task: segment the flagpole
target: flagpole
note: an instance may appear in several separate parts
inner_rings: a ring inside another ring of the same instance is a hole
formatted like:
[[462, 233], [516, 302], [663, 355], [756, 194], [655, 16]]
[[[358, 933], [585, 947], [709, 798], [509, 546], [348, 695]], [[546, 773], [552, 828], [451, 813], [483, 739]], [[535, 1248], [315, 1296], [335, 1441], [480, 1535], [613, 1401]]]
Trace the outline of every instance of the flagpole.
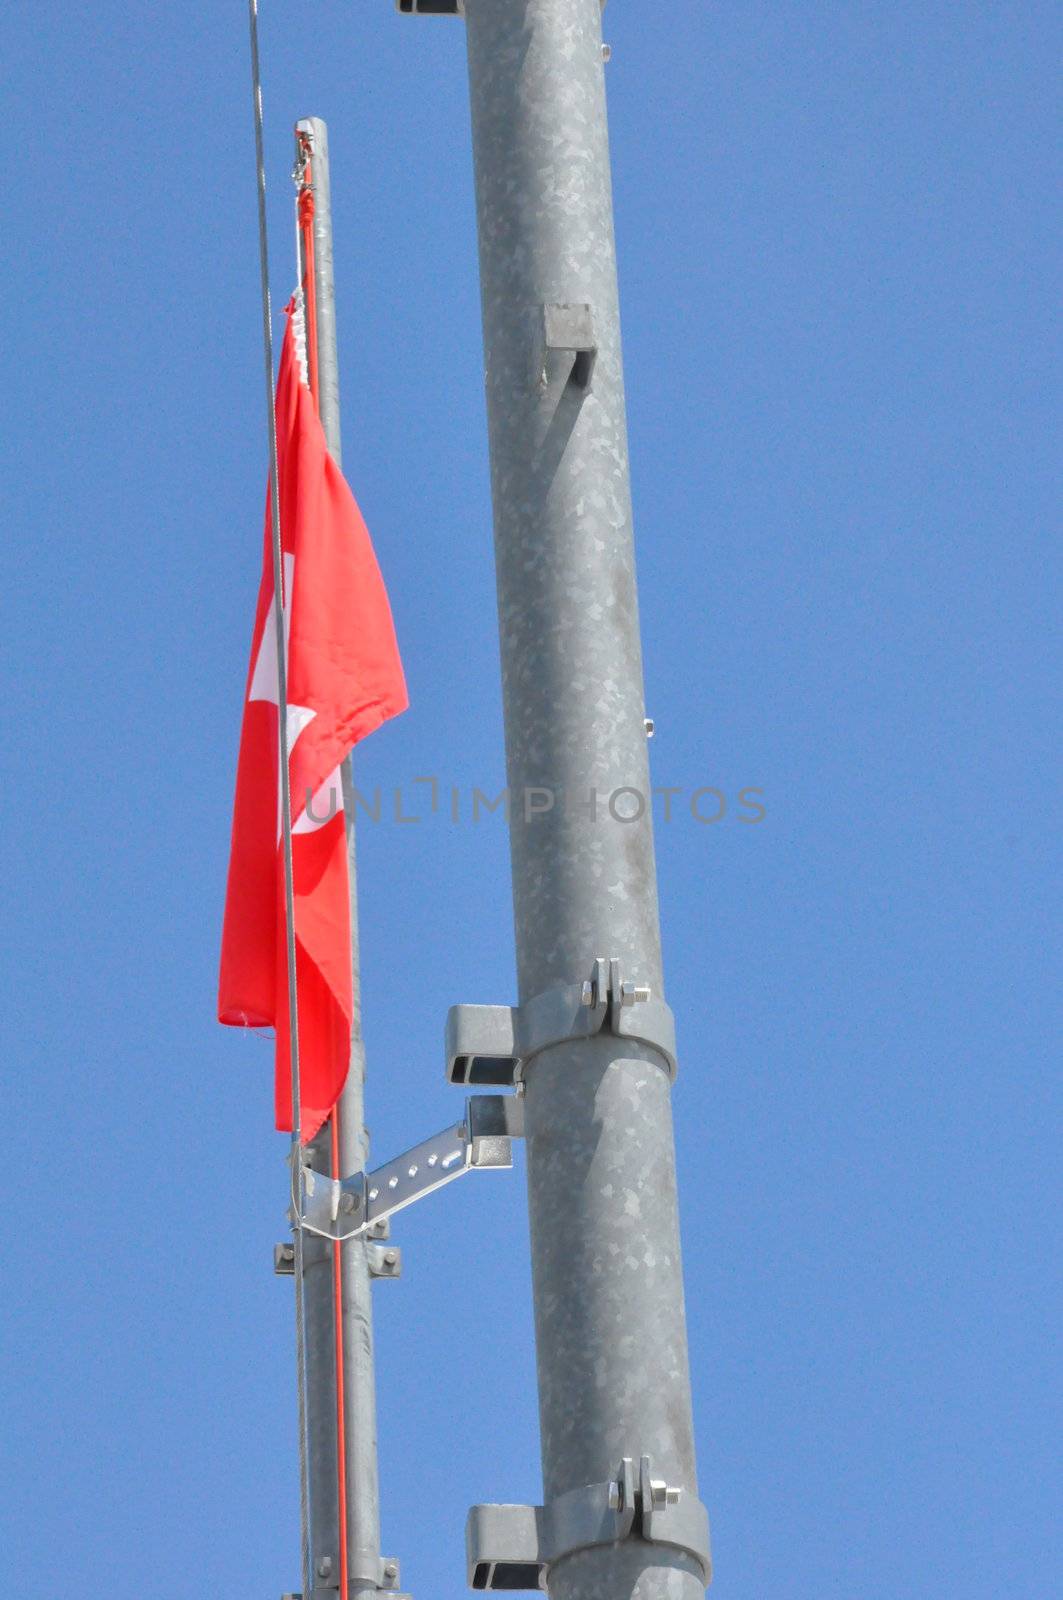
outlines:
[[[344, 1544], [337, 1577], [345, 1590], [340, 1600], [366, 1600], [397, 1587], [398, 1567], [381, 1556], [372, 1299], [372, 1252], [381, 1248], [363, 1235], [326, 1248], [335, 1252], [332, 1301], [327, 1316], [315, 1299], [315, 1342], [326, 1327], [333, 1340], [332, 1396], [334, 1476], [333, 1504], [338, 1506], [338, 1535]], [[308, 155], [312, 201], [312, 293], [317, 346], [309, 352], [322, 425], [331, 456], [341, 466], [340, 411], [327, 126], [320, 118], [305, 118], [296, 123], [297, 168]], [[369, 1143], [364, 1124], [365, 1053], [361, 1029], [361, 1008], [354, 783], [351, 758], [341, 767], [349, 873], [352, 975], [352, 1015], [350, 1061], [346, 1084], [327, 1130], [336, 1163], [334, 1176], [348, 1177], [366, 1169]], [[322, 1428], [322, 1455], [329, 1458], [328, 1428]], [[339, 1310], [339, 1339], [336, 1335], [335, 1311]], [[300, 259], [300, 280], [306, 264]]]

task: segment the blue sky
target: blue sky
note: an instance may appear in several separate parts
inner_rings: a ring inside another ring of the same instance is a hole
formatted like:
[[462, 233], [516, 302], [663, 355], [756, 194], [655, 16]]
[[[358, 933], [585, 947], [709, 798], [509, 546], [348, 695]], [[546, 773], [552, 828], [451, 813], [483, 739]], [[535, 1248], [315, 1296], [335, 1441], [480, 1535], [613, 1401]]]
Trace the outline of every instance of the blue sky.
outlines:
[[[700, 825], [684, 799], [657, 831], [667, 984], [681, 1035], [675, 1106], [701, 1489], [713, 1520], [717, 1600], [982, 1600], [1058, 1593], [1062, 1579], [1049, 1471], [1057, 1438], [1058, 982], [1049, 957], [1057, 903], [1058, 400], [1050, 309], [1059, 287], [1055, 73], [1063, 29], [1047, 0], [680, 1], [654, 7], [612, 0], [608, 71], [643, 626], [655, 782], [724, 792], [727, 816]], [[265, 458], [245, 6], [14, 3], [2, 19], [8, 161], [4, 523], [4, 1067], [8, 1158], [0, 1586], [8, 1593], [195, 1600], [204, 1593], [275, 1596], [299, 1583], [290, 1284], [272, 1277], [271, 1247], [284, 1233], [284, 1141], [271, 1130], [270, 1048], [212, 1021], [240, 701], [258, 572]], [[504, 782], [462, 25], [398, 18], [387, 0], [295, 7], [264, 0], [263, 39], [275, 294], [291, 288], [291, 123], [309, 113], [328, 119], [332, 149], [345, 459], [389, 584], [413, 705], [359, 753], [362, 787], [388, 797], [360, 840], [370, 1124], [380, 1160], [457, 1117], [461, 1100], [443, 1081], [442, 1022], [451, 1002], [514, 998], [505, 828], [429, 814], [418, 775], [469, 791]], [[420, 1600], [461, 1592], [467, 1505], [540, 1497], [523, 1181], [520, 1172], [461, 1184], [400, 1219], [405, 1275], [376, 1298], [385, 1544]], [[744, 786], [764, 789], [765, 821], [745, 826], [734, 801]], [[387, 821], [395, 788], [420, 824]]]

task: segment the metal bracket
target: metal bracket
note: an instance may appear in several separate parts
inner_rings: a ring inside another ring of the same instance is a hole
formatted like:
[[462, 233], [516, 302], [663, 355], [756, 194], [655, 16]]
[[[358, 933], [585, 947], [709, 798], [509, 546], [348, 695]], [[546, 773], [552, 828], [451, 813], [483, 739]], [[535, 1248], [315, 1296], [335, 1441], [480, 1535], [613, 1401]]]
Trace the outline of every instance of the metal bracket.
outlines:
[[592, 307], [588, 304], [545, 304], [542, 309], [542, 339], [543, 357], [538, 366], [545, 382], [548, 378], [547, 361], [551, 353], [560, 353], [572, 357], [571, 368], [567, 376], [568, 384], [587, 393], [590, 389], [598, 350]]
[[371, 1278], [390, 1278], [395, 1279], [401, 1276], [402, 1266], [401, 1251], [398, 1247], [390, 1245], [370, 1244], [367, 1248], [369, 1274]]
[[[339, 1591], [337, 1587], [321, 1588], [314, 1588], [310, 1594], [310, 1600], [337, 1600]], [[281, 1600], [303, 1600], [302, 1592], [289, 1592], [282, 1595]], [[411, 1600], [411, 1597], [401, 1597], [395, 1596], [392, 1600]]]
[[[396, 1279], [401, 1276], [402, 1267], [401, 1248], [386, 1244], [371, 1243], [367, 1245], [367, 1261], [370, 1279], [387, 1278]], [[283, 1242], [274, 1246], [274, 1271], [276, 1275], [295, 1276], [295, 1248], [291, 1242]], [[372, 1236], [374, 1230], [371, 1226], [367, 1231], [367, 1236]]]
[[[370, 1277], [399, 1277], [401, 1273], [401, 1249], [392, 1250], [373, 1244], [368, 1251]], [[295, 1276], [295, 1248], [292, 1242], [282, 1242], [274, 1245], [274, 1274], [281, 1276]], [[387, 1240], [390, 1236], [390, 1226], [386, 1217], [371, 1224], [365, 1231], [366, 1240]], [[397, 1257], [397, 1264], [388, 1259], [393, 1253]]]
[[[400, 1581], [400, 1569], [398, 1560], [390, 1557], [380, 1557], [374, 1573], [351, 1572], [348, 1576], [349, 1585], [359, 1589], [375, 1589], [383, 1600], [412, 1600], [411, 1596], [398, 1592], [396, 1586]], [[335, 1583], [325, 1587], [316, 1587], [311, 1591], [310, 1600], [337, 1600], [339, 1578]], [[319, 1576], [327, 1580], [331, 1578], [332, 1558], [324, 1558]], [[280, 1600], [303, 1600], [302, 1593], [296, 1592], [283, 1595]]]
[[395, 0], [396, 9], [401, 13], [415, 15], [464, 15], [464, 0]]
[[[339, 1589], [334, 1587], [325, 1589], [317, 1588], [311, 1591], [310, 1600], [337, 1600]], [[390, 1588], [379, 1588], [378, 1593], [381, 1600], [412, 1600], [412, 1595], [401, 1593]], [[281, 1600], [303, 1600], [302, 1592], [290, 1592], [282, 1595]]]
[[635, 1538], [672, 1547], [695, 1560], [707, 1587], [712, 1576], [708, 1520], [704, 1505], [692, 1493], [653, 1476], [651, 1457], [642, 1456], [636, 1469], [634, 1458], [624, 1457], [613, 1480], [564, 1493], [545, 1506], [483, 1505], [471, 1508], [466, 1527], [468, 1583], [475, 1590], [546, 1590], [550, 1566], [579, 1550]]
[[514, 1096], [472, 1096], [467, 1099], [465, 1120], [416, 1146], [371, 1173], [362, 1172], [341, 1180], [333, 1179], [307, 1165], [300, 1164], [300, 1223], [306, 1231], [338, 1242], [374, 1232], [380, 1223], [400, 1210], [473, 1169], [506, 1169], [512, 1167], [512, 1139], [523, 1135], [523, 1104]]
[[[395, 7], [401, 14], [416, 15], [464, 15], [464, 0], [395, 0]], [[601, 0], [601, 5], [604, 12], [606, 0]]]
[[650, 988], [623, 980], [619, 959], [596, 958], [590, 980], [545, 991], [518, 1007], [458, 1005], [448, 1011], [445, 1042], [447, 1078], [452, 1083], [474, 1085], [512, 1085], [521, 1081], [529, 1062], [540, 1052], [568, 1040], [590, 1037], [606, 1031], [656, 1050], [672, 1082], [677, 1073], [674, 1017], [668, 1004], [654, 997]]
[[375, 1574], [352, 1571], [348, 1573], [348, 1587], [354, 1590], [375, 1587], [386, 1600], [411, 1600], [411, 1597], [397, 1593], [396, 1588], [400, 1581], [400, 1569], [398, 1559], [390, 1557], [380, 1557]]

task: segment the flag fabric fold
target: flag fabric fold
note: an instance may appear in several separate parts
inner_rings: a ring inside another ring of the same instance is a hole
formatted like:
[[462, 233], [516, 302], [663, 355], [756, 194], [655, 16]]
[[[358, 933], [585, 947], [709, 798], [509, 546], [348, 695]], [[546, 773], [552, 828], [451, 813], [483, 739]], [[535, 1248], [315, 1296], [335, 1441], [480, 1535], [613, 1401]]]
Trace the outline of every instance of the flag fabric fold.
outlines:
[[[354, 745], [407, 706], [408, 700], [388, 599], [367, 529], [346, 481], [329, 454], [317, 411], [301, 370], [297, 345], [299, 309], [290, 306], [277, 383], [276, 413], [283, 569], [281, 602], [286, 636], [289, 766], [292, 814], [302, 1139], [312, 1138], [334, 1107], [348, 1071], [353, 1010], [349, 881], [340, 767]], [[292, 1113], [280, 785], [275, 605], [270, 505], [267, 491], [263, 570], [254, 625], [237, 771], [232, 840], [221, 950], [219, 1020], [230, 1025], [276, 1029], [276, 1126], [291, 1131]]]

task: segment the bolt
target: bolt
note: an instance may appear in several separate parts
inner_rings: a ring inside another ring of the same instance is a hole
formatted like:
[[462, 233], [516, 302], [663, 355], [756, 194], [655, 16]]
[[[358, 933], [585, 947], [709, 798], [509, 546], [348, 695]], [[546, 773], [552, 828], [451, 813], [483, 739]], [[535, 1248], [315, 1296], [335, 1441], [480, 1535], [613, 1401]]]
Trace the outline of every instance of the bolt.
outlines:
[[317, 1564], [317, 1573], [322, 1578], [328, 1578], [332, 1570], [332, 1561], [330, 1557], [325, 1556], [320, 1559]]
[[649, 986], [636, 985], [629, 983], [623, 983], [621, 987], [620, 1002], [623, 1007], [649, 1001], [651, 997], [651, 990]]
[[655, 723], [653, 718], [644, 718], [644, 724], [645, 732], [647, 739], [652, 739], [655, 732]]
[[350, 1214], [356, 1209], [357, 1199], [353, 1193], [347, 1192], [341, 1196], [340, 1205], [340, 1209], [346, 1214]]
[[385, 1253], [384, 1259], [386, 1264], [390, 1266], [395, 1266], [399, 1260], [397, 1250], [390, 1250]]
[[396, 1580], [398, 1573], [398, 1565], [394, 1562], [388, 1562], [384, 1567], [384, 1576], [390, 1581]]

